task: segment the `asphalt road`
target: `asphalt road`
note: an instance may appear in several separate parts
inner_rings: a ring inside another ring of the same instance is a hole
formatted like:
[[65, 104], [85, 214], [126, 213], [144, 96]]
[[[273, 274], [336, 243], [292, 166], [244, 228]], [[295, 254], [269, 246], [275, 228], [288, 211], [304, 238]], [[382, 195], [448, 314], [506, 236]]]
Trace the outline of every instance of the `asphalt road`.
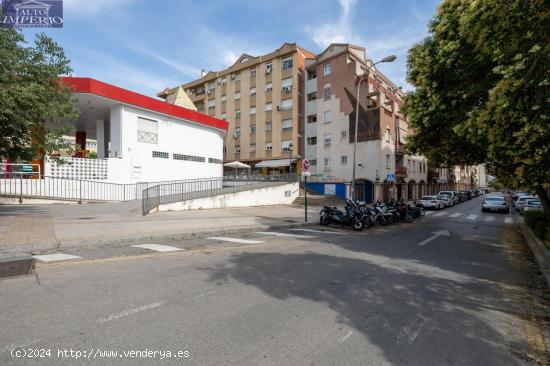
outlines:
[[[407, 224], [374, 228], [357, 234], [345, 228], [308, 227], [307, 231], [284, 230], [273, 233], [245, 233], [231, 237], [262, 243], [229, 243], [221, 239], [201, 239], [217, 244], [210, 248], [139, 257], [106, 258], [84, 262], [62, 262], [39, 266], [36, 276], [0, 280], [0, 365], [7, 365], [355, 365], [548, 365], [548, 291], [544, 289], [532, 261], [507, 215], [480, 213], [480, 200], [476, 199]], [[156, 353], [154, 358], [143, 358], [145, 351], [169, 351], [180, 356], [161, 359], [162, 353]], [[448, 229], [449, 235], [429, 238]], [[44, 357], [28, 358], [29, 351]], [[15, 351], [28, 357], [13, 358]], [[132, 350], [140, 352], [127, 358]]]

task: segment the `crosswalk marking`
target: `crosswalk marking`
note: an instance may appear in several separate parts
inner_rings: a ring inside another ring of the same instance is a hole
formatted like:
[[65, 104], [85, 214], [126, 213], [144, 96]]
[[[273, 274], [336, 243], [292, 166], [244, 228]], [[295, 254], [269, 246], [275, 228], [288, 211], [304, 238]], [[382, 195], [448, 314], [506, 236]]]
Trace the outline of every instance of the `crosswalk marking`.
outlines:
[[472, 214], [468, 216], [465, 218], [468, 220], [474, 220], [479, 216], [477, 215]]
[[462, 215], [462, 213], [455, 213], [450, 215], [448, 216], [452, 218], [458, 217]]
[[495, 221], [495, 217], [493, 216], [489, 216], [485, 217], [483, 221], [486, 222], [491, 222]]
[[425, 214], [427, 216], [431, 215], [435, 213], [434, 211], [426, 211]]
[[33, 257], [41, 261], [46, 262], [60, 261], [64, 260], [77, 259], [83, 258], [75, 255], [71, 255], [63, 253], [54, 253], [56, 254], [37, 255], [33, 255]]
[[435, 214], [432, 216], [437, 217], [442, 216], [446, 214], [445, 212], [439, 212]]
[[215, 240], [222, 241], [239, 243], [250, 244], [258, 244], [265, 243], [264, 241], [254, 240], [236, 238], [226, 237], [210, 237], [205, 239], [210, 240]]
[[506, 216], [504, 222], [507, 224], [512, 224], [513, 222], [513, 218], [510, 216]]
[[294, 234], [275, 232], [255, 232], [258, 234], [271, 235], [275, 236], [288, 237], [302, 238], [305, 239], [314, 238], [317, 236], [305, 235]]
[[176, 247], [163, 245], [155, 244], [141, 244], [139, 245], [131, 245], [134, 247], [160, 252], [170, 252], [183, 250], [182, 248], [178, 248]]
[[333, 231], [327, 231], [308, 229], [299, 228], [295, 228], [293, 229], [288, 229], [291, 231], [295, 231], [310, 232], [315, 233], [332, 234], [341, 235], [345, 235], [346, 233], [339, 232]]

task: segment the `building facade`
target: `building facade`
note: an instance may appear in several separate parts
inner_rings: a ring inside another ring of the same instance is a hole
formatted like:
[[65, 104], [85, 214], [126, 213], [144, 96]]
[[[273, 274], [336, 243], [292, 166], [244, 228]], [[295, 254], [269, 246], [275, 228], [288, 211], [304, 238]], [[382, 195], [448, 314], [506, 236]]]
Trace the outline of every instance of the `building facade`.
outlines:
[[371, 61], [365, 58], [365, 48], [345, 44], [332, 44], [316, 57], [306, 59], [305, 103], [305, 157], [311, 161], [312, 169], [311, 179], [318, 188], [322, 184], [332, 187], [352, 180], [358, 77], [369, 71], [369, 75], [361, 84], [359, 99], [359, 116], [356, 161], [356, 198], [369, 202], [378, 198], [386, 200], [392, 197], [397, 198], [414, 199], [425, 193], [425, 185], [427, 181], [427, 161], [425, 157], [405, 154], [404, 146], [409, 132], [407, 121], [401, 113], [404, 93], [372, 65]]
[[223, 158], [224, 162], [240, 161], [250, 165], [255, 171], [264, 174], [278, 174], [299, 169], [298, 161], [303, 155], [302, 131], [304, 122], [303, 99], [305, 59], [315, 57], [312, 53], [294, 44], [285, 43], [278, 49], [271, 53], [261, 56], [241, 55], [233, 65], [224, 70], [204, 74], [201, 78], [171, 89], [167, 89], [157, 95], [171, 102], [177, 101], [175, 95], [183, 89], [199, 112], [228, 121], [229, 129], [225, 137]]

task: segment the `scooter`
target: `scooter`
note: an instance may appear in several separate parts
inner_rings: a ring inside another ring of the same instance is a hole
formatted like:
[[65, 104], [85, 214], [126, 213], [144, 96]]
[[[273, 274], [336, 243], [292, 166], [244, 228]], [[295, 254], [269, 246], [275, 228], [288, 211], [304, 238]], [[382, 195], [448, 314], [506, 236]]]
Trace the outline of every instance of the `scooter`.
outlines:
[[329, 224], [333, 224], [352, 227], [356, 231], [360, 231], [364, 228], [362, 217], [362, 213], [358, 205], [353, 201], [349, 199], [346, 199], [345, 212], [337, 209], [336, 207], [324, 206], [320, 213], [320, 224], [324, 226], [328, 226]]
[[362, 214], [362, 218], [364, 227], [368, 229], [369, 228], [373, 226], [376, 222], [376, 214], [372, 209], [367, 206], [366, 202], [362, 201], [359, 201], [355, 203], [357, 203], [360, 209]]

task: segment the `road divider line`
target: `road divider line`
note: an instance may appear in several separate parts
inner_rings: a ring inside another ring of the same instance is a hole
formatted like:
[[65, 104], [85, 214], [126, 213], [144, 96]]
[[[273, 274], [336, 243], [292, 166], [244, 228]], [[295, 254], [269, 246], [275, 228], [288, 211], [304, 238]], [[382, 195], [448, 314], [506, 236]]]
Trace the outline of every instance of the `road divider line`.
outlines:
[[439, 212], [435, 214], [432, 216], [437, 217], [442, 216], [446, 214], [445, 212]]
[[300, 238], [307, 239], [314, 238], [317, 236], [307, 235], [293, 234], [277, 232], [256, 232], [256, 234], [270, 235], [284, 237], [289, 237]]
[[506, 216], [504, 222], [507, 224], [512, 224], [513, 222], [513, 218], [510, 216]]
[[489, 216], [485, 217], [483, 221], [486, 222], [491, 222], [495, 221], [495, 217], [493, 216]]
[[33, 255], [34, 258], [40, 260], [38, 261], [47, 262], [61, 261], [75, 259], [79, 259], [83, 258], [79, 256], [62, 253], [54, 253], [56, 254], [37, 255]]
[[349, 338], [353, 333], [353, 331], [349, 331], [349, 333], [347, 333], [341, 340], [340, 338], [340, 342], [343, 342]]
[[184, 249], [171, 246], [170, 246], [155, 244], [142, 244], [138, 245], [132, 245], [132, 247], [146, 249], [158, 252], [171, 252], [175, 251], [186, 250]]
[[264, 241], [235, 238], [227, 237], [210, 237], [205, 239], [209, 240], [213, 240], [230, 242], [248, 244], [260, 244], [265, 243]]
[[111, 315], [105, 318], [98, 319], [96, 322], [100, 324], [111, 321], [126, 317], [127, 316], [141, 312], [147, 310], [156, 308], [161, 306], [165, 303], [163, 302], [156, 302], [158, 303], [154, 303], [135, 308], [127, 310], [124, 311], [116, 314]]
[[472, 214], [468, 216], [465, 218], [468, 220], [475, 220], [478, 216], [479, 215]]

